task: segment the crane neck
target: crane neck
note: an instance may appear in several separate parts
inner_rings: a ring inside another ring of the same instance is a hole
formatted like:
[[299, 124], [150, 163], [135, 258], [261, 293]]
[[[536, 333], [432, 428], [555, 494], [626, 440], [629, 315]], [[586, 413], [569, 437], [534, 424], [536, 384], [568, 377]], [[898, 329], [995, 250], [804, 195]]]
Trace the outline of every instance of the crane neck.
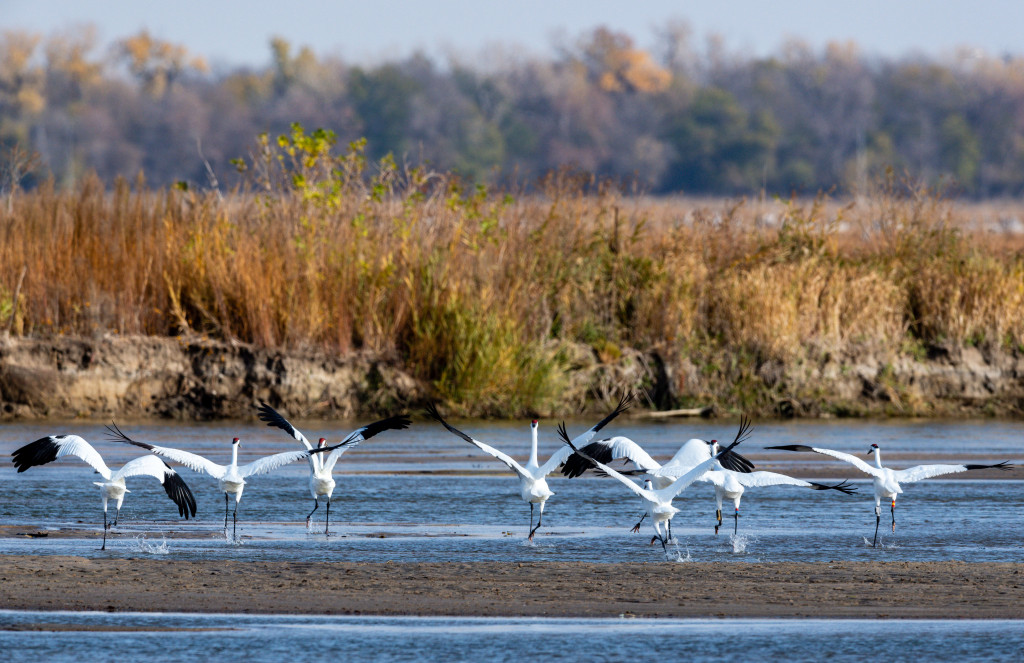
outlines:
[[238, 463], [238, 450], [239, 444], [235, 443], [236, 444], [232, 444], [232, 457], [231, 464], [237, 467]]
[[880, 449], [876, 447], [874, 450], [874, 456], [875, 462], [877, 467], [881, 469], [883, 467], [882, 462], [880, 456]]
[[531, 429], [531, 435], [532, 439], [531, 446], [531, 450], [528, 465], [535, 467], [539, 465], [538, 460], [538, 426], [532, 424]]

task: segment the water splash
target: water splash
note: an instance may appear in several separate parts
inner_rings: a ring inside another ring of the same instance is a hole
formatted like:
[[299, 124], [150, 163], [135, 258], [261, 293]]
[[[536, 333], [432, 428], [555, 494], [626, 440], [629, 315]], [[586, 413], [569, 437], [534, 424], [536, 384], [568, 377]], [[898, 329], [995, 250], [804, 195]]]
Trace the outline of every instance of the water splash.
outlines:
[[733, 554], [745, 554], [749, 543], [753, 542], [753, 539], [747, 535], [738, 535], [734, 534], [729, 536], [729, 540], [732, 546], [732, 550]]
[[241, 535], [234, 537], [230, 532], [226, 531], [225, 534], [225, 542], [229, 544], [229, 545], [242, 546], [243, 544], [242, 536]]
[[680, 553], [678, 541], [674, 536], [670, 543], [673, 547], [673, 552], [668, 552], [665, 557], [670, 561], [680, 563], [692, 562], [693, 560], [688, 545], [684, 545], [686, 553], [685, 557]]
[[144, 534], [134, 538], [133, 542], [129, 546], [130, 552], [158, 555], [164, 555], [169, 554], [170, 550], [166, 539], [164, 536], [160, 543], [153, 543], [148, 540]]
[[898, 542], [885, 543], [884, 539], [880, 536], [877, 546], [872, 546], [872, 541], [863, 536], [864, 547], [870, 548], [875, 547], [879, 549], [891, 550], [903, 548]]

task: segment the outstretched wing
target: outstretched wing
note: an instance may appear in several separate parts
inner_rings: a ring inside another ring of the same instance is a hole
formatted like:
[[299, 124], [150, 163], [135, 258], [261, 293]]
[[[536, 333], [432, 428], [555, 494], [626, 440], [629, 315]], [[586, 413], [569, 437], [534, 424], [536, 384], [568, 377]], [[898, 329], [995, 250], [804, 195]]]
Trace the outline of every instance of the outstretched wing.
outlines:
[[474, 445], [482, 451], [502, 462], [522, 478], [527, 479], [533, 479], [532, 475], [526, 471], [524, 467], [511, 457], [504, 453], [490, 446], [471, 437], [447, 423], [439, 414], [434, 404], [429, 404], [426, 409], [429, 416], [439, 422], [452, 433]]
[[307, 458], [313, 452], [309, 450], [297, 451], [285, 452], [263, 457], [252, 462], [238, 467], [239, 474], [243, 478], [267, 473], [284, 465]]
[[715, 458], [709, 458], [692, 468], [675, 480], [665, 488], [660, 489], [655, 492], [661, 500], [666, 502], [672, 499], [694, 482], [703, 477], [714, 467]]
[[195, 471], [205, 473], [218, 479], [226, 475], [227, 467], [214, 463], [199, 455], [177, 449], [157, 446], [134, 440], [125, 434], [113, 423], [106, 427], [109, 432], [109, 438], [114, 441], [118, 441], [137, 446], [186, 466]]
[[739, 428], [733, 442], [720, 453], [718, 457], [719, 463], [724, 467], [735, 472], [746, 473], [750, 473], [755, 467], [753, 463], [743, 456], [736, 452], [732, 451], [735, 446], [748, 439], [752, 432], [753, 428], [749, 418], [744, 415], [742, 415]]
[[25, 471], [29, 468], [51, 462], [60, 457], [69, 455], [77, 457], [91, 466], [108, 481], [111, 477], [111, 472], [98, 452], [86, 440], [76, 435], [56, 435], [42, 438], [21, 447], [12, 453], [12, 461], [19, 473]]
[[582, 458], [590, 463], [595, 467], [609, 476], [615, 478], [637, 495], [649, 501], [657, 501], [654, 493], [640, 486], [609, 466], [589, 456], [585, 451], [575, 446], [574, 442], [569, 439], [564, 422], [558, 425], [558, 433], [564, 442], [574, 453], [579, 454]]
[[258, 410], [258, 417], [261, 421], [266, 422], [268, 427], [277, 427], [289, 434], [294, 439], [304, 445], [306, 449], [312, 449], [313, 445], [308, 440], [303, 433], [294, 427], [291, 423], [264, 401], [261, 401]]
[[676, 453], [665, 465], [665, 467], [678, 466], [681, 468], [687, 468], [695, 466], [711, 457], [710, 446], [706, 441], [698, 438], [692, 438], [683, 444]]
[[327, 471], [332, 471], [340, 456], [349, 448], [357, 445], [361, 442], [367, 440], [384, 431], [406, 429], [411, 425], [411, 420], [406, 415], [395, 415], [366, 425], [351, 432], [327, 457], [324, 461], [324, 466]]
[[974, 464], [964, 465], [945, 465], [941, 464], [927, 465], [921, 465], [894, 472], [898, 482], [903, 483], [908, 483], [942, 475], [980, 469], [1000, 469], [1004, 470], [1013, 468], [1007, 461], [991, 465], [978, 465]]
[[828, 449], [812, 447], [805, 445], [781, 445], [765, 447], [765, 449], [771, 449], [804, 452], [813, 452], [833, 457], [851, 464], [867, 474], [874, 476], [882, 476], [881, 470], [850, 454], [845, 453]]
[[743, 434], [745, 427], [741, 425], [740, 432], [731, 444], [723, 448], [714, 456], [700, 463], [675, 480], [667, 487], [654, 491], [661, 501], [669, 501], [681, 492], [695, 481], [702, 478], [706, 473], [714, 467], [715, 462], [720, 460], [723, 456], [732, 453], [732, 449], [739, 445], [747, 436]]
[[[313, 446], [300, 430], [297, 429], [285, 418], [264, 401], [260, 401], [260, 406], [258, 409], [258, 418], [262, 421], [266, 422], [268, 427], [277, 427], [284, 431], [294, 439], [304, 445], [305, 449], [313, 449]], [[323, 462], [323, 457], [316, 454], [311, 454], [308, 459], [311, 472], [315, 473]]]
[[179, 475], [162, 460], [153, 454], [137, 458], [130, 461], [114, 474], [114, 478], [125, 478], [135, 476], [151, 476], [159, 480], [169, 498], [178, 506], [179, 514], [187, 520], [190, 516], [194, 516], [196, 511], [196, 503], [193, 495], [188, 487]]
[[[585, 459], [584, 455], [597, 460], [605, 464], [621, 459], [626, 459], [632, 462], [636, 468], [645, 471], [652, 471], [661, 468], [661, 464], [654, 460], [640, 445], [628, 438], [621, 436], [592, 442], [582, 446], [573, 441], [574, 446], [578, 447], [582, 453], [573, 453], [568, 446], [564, 447], [572, 454], [565, 460], [562, 470], [563, 475], [570, 478], [578, 477], [593, 466], [591, 462]], [[706, 454], [709, 459], [711, 454]]]

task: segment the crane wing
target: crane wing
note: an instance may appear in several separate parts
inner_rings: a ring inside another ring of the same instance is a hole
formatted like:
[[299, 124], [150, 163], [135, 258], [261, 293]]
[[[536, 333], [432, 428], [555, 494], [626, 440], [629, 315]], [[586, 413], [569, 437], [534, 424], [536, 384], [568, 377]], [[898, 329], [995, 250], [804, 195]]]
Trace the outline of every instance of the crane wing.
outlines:
[[56, 435], [42, 438], [21, 447], [12, 453], [12, 461], [19, 473], [25, 471], [29, 468], [51, 462], [60, 457], [71, 455], [77, 457], [91, 466], [107, 480], [111, 480], [111, 472], [98, 452], [84, 439], [76, 435]]
[[301, 451], [297, 451], [285, 452], [263, 457], [252, 462], [238, 467], [238, 471], [242, 478], [263, 474], [267, 473], [282, 466], [305, 458], [312, 453], [309, 449]]
[[328, 472], [332, 471], [342, 454], [349, 448], [357, 445], [361, 442], [367, 440], [384, 431], [391, 430], [407, 429], [411, 424], [411, 420], [406, 415], [396, 415], [368, 424], [353, 431], [339, 444], [332, 447], [333, 451], [322, 462], [324, 467]]
[[687, 487], [697, 480], [702, 478], [714, 465], [715, 458], [709, 458], [689, 470], [666, 487], [655, 491], [661, 501], [670, 501]]
[[178, 449], [157, 446], [134, 440], [122, 432], [113, 422], [107, 429], [111, 440], [118, 441], [137, 446], [186, 466], [195, 471], [205, 473], [218, 480], [227, 473], [227, 467], [214, 463], [202, 456]]
[[833, 457], [851, 464], [867, 474], [874, 476], [882, 476], [882, 471], [878, 468], [874, 467], [857, 457], [846, 453], [828, 449], [812, 447], [805, 445], [781, 445], [765, 447], [767, 449], [807, 452], [813, 452]]
[[[302, 432], [297, 429], [284, 417], [264, 401], [260, 401], [260, 406], [258, 409], [258, 418], [262, 421], [266, 423], [268, 427], [276, 427], [284, 431], [294, 439], [304, 445], [305, 448], [310, 450], [315, 448], [304, 435]], [[323, 463], [323, 457], [316, 454], [311, 454], [308, 458], [311, 472], [316, 472]]]
[[898, 482], [903, 483], [914, 482], [941, 475], [981, 469], [1000, 469], [1004, 470], [1013, 468], [1007, 461], [995, 464], [987, 465], [968, 464], [964, 465], [945, 465], [941, 464], [927, 465], [921, 465], [893, 472]]
[[574, 443], [569, 438], [563, 421], [558, 428], [558, 432], [564, 443], [575, 453], [609, 476], [614, 478], [622, 483], [633, 492], [645, 500], [656, 501], [654, 493], [640, 486], [619, 472], [607, 465], [591, 457], [584, 451], [574, 445]]
[[683, 444], [673, 457], [664, 466], [673, 466], [677, 465], [684, 468], [693, 467], [711, 457], [710, 448], [707, 442], [701, 439], [693, 438]]
[[537, 471], [538, 478], [543, 478], [555, 471], [560, 466], [568, 460], [574, 453], [568, 446], [563, 446], [555, 452], [552, 455]]
[[588, 444], [582, 445], [573, 440], [574, 447], [579, 448], [582, 453], [569, 451], [571, 455], [566, 459], [561, 473], [565, 476], [571, 478], [578, 477], [594, 465], [584, 457], [593, 458], [605, 464], [621, 459], [629, 459], [639, 470], [652, 471], [661, 468], [661, 464], [654, 460], [640, 445], [628, 438], [621, 436], [592, 442]]
[[533, 479], [532, 475], [526, 471], [524, 467], [511, 457], [504, 453], [486, 444], [475, 439], [450, 425], [442, 418], [433, 404], [428, 404], [427, 409], [428, 415], [440, 423], [452, 433], [472, 444], [484, 452], [502, 462], [522, 478], [527, 479]]
[[178, 506], [179, 514], [187, 520], [190, 516], [194, 516], [196, 511], [196, 504], [195, 499], [190, 489], [180, 476], [161, 459], [153, 455], [147, 455], [132, 460], [127, 463], [115, 474], [115, 478], [125, 478], [135, 476], [151, 476], [159, 480], [163, 486], [168, 497]]

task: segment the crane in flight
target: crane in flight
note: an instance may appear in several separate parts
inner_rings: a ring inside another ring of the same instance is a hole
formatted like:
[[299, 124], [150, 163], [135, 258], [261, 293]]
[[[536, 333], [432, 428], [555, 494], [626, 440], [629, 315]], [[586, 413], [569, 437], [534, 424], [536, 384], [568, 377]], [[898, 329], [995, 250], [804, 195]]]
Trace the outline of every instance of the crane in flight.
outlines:
[[878, 444], [872, 443], [867, 453], [868, 457], [874, 456], [875, 465], [871, 465], [856, 456], [839, 451], [796, 444], [764, 447], [770, 449], [800, 452], [812, 452], [832, 457], [848, 463], [873, 477], [875, 504], [876, 526], [872, 547], [877, 546], [882, 500], [891, 501], [892, 533], [896, 530], [895, 512], [896, 496], [902, 493], [901, 483], [910, 483], [941, 475], [981, 469], [1011, 469], [1012, 465], [1007, 461], [989, 465], [973, 464], [942, 464], [920, 465], [900, 470], [894, 470], [883, 466], [880, 456], [880, 448]]
[[[407, 429], [412, 422], [407, 416], [399, 415], [377, 421], [352, 431], [335, 450], [327, 454], [322, 453], [312, 454], [308, 457], [310, 467], [309, 482], [309, 489], [314, 501], [314, 507], [307, 516], [306, 523], [308, 529], [313, 513], [317, 510], [321, 497], [326, 501], [326, 516], [324, 534], [328, 536], [331, 499], [336, 483], [333, 477], [333, 469], [343, 453], [349, 448], [386, 430]], [[315, 449], [307, 438], [285, 418], [265, 402], [261, 401], [258, 417], [269, 426], [279, 428], [310, 450]], [[320, 437], [316, 449], [323, 449], [327, 443], [326, 438]]]
[[[32, 442], [14, 451], [12, 461], [19, 473], [36, 466], [44, 465], [64, 456], [75, 456], [91, 466], [105, 481], [93, 483], [101, 489], [104, 517], [102, 551], [105, 547], [108, 528], [116, 526], [125, 494], [129, 491], [126, 486], [126, 478], [137, 476], [152, 476], [162, 484], [167, 495], [178, 508], [180, 516], [186, 519], [196, 514], [196, 501], [185, 481], [165, 462], [156, 456], [146, 455], [129, 461], [115, 472], [107, 466], [102, 457], [90, 443], [80, 436], [73, 435], [51, 435]], [[108, 523], [107, 513], [109, 500], [115, 501], [115, 515], [112, 523]]]
[[[564, 445], [557, 451], [541, 466], [538, 461], [538, 422], [535, 418], [531, 423], [532, 444], [529, 459], [524, 466], [507, 454], [470, 436], [447, 423], [438, 412], [435, 405], [431, 404], [427, 408], [428, 415], [443, 425], [447, 430], [503, 463], [518, 476], [520, 484], [520, 497], [531, 506], [531, 518], [528, 540], [532, 541], [536, 532], [541, 525], [545, 503], [554, 494], [547, 485], [546, 477], [557, 469], [573, 451]], [[633, 396], [627, 394], [621, 398], [615, 409], [598, 423], [576, 438], [578, 444], [583, 445], [590, 441], [599, 431], [629, 407]], [[540, 509], [536, 526], [532, 525], [535, 505]]]
[[106, 427], [112, 440], [134, 445], [148, 450], [155, 454], [182, 464], [197, 472], [204, 473], [218, 480], [220, 489], [225, 494], [225, 515], [224, 528], [226, 536], [230, 496], [234, 495], [235, 501], [233, 519], [232, 538], [237, 540], [237, 512], [246, 482], [246, 478], [267, 473], [289, 463], [304, 459], [312, 454], [329, 452], [345, 444], [324, 447], [319, 449], [285, 452], [263, 457], [244, 465], [238, 465], [238, 454], [241, 443], [238, 437], [233, 438], [230, 465], [220, 465], [200, 455], [174, 448], [158, 446], [132, 439], [113, 424]]

